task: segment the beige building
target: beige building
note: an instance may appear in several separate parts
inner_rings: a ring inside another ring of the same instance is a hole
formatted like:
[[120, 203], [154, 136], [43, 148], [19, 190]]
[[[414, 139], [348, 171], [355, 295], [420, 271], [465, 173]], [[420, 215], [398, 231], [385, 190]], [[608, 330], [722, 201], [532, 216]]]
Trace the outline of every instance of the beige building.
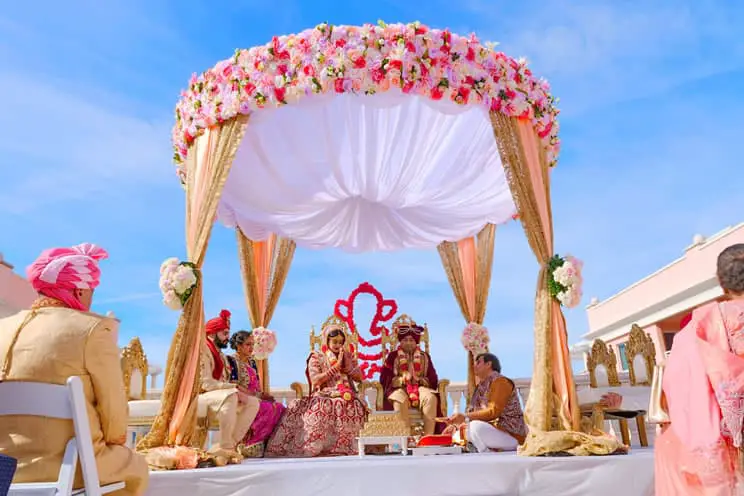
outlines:
[[655, 344], [657, 361], [662, 360], [666, 352], [670, 350], [674, 336], [684, 326], [692, 310], [701, 305], [720, 298], [723, 294], [716, 280], [716, 260], [721, 251], [731, 245], [744, 242], [744, 223], [727, 228], [708, 238], [701, 235], [696, 235], [681, 257], [603, 301], [593, 298], [587, 309], [589, 331], [582, 336], [582, 341], [571, 346], [572, 358], [584, 361], [594, 339], [600, 339], [612, 346], [618, 358], [618, 368], [622, 371], [627, 370], [627, 357], [625, 353], [625, 345], [632, 325], [637, 325], [649, 334]]
[[6, 261], [0, 252], [0, 318], [13, 314], [30, 306], [36, 297], [36, 293], [29, 282], [23, 277], [15, 272], [13, 265]]

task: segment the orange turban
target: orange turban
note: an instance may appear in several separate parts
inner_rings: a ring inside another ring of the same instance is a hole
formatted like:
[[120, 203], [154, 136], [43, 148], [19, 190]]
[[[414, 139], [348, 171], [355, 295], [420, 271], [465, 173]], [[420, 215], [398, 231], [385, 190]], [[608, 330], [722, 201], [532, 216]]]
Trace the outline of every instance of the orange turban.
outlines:
[[224, 330], [230, 330], [230, 319], [231, 315], [230, 311], [223, 309], [220, 313], [219, 317], [211, 319], [207, 322], [205, 327], [207, 335], [211, 335], [216, 334]]

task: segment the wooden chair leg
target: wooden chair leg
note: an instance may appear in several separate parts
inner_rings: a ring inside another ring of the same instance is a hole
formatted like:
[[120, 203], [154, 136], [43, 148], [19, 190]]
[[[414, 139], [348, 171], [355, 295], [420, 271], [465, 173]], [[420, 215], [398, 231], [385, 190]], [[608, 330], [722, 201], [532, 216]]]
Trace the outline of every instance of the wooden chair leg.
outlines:
[[604, 415], [604, 410], [602, 406], [598, 404], [595, 404], [592, 409], [592, 414], [593, 428], [601, 432], [604, 432], [604, 424], [605, 420]]
[[647, 447], [649, 446], [646, 428], [645, 415], [639, 415], [636, 417], [636, 421], [639, 439], [640, 445], [643, 447]]
[[628, 424], [627, 419], [619, 419], [621, 434], [622, 442], [627, 446], [631, 445], [630, 433]]

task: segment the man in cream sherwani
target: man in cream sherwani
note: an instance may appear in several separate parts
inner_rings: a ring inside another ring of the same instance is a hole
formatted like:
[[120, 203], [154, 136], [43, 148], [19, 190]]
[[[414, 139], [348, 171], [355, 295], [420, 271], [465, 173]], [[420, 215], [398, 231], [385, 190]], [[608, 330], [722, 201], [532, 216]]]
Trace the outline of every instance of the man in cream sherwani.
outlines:
[[[27, 270], [28, 280], [40, 295], [30, 309], [0, 320], [0, 381], [24, 381], [64, 385], [70, 376], [79, 376], [82, 380], [99, 478], [102, 484], [125, 482], [126, 488], [111, 495], [139, 495], [144, 493], [150, 475], [144, 458], [125, 446], [128, 412], [116, 338], [118, 324], [115, 320], [89, 312], [93, 292], [99, 282], [98, 260], [107, 258], [107, 253], [96, 245], [84, 244], [71, 248], [58, 248], [45, 251]], [[0, 453], [18, 459], [18, 468], [13, 482], [51, 482], [57, 480], [66, 444], [74, 435], [72, 421], [28, 416], [6, 416], [0, 419]], [[83, 486], [79, 467], [75, 482], [76, 489]]]
[[222, 309], [220, 316], [208, 321], [205, 327], [207, 335], [206, 346], [201, 355], [201, 393], [198, 398], [200, 411], [207, 410], [210, 415], [215, 415], [219, 424], [220, 434], [219, 449], [237, 450], [250, 428], [258, 413], [260, 401], [257, 397], [241, 389], [235, 384], [230, 382], [231, 371], [230, 366], [225, 356], [221, 351], [227, 347], [229, 341], [230, 319], [230, 312]]

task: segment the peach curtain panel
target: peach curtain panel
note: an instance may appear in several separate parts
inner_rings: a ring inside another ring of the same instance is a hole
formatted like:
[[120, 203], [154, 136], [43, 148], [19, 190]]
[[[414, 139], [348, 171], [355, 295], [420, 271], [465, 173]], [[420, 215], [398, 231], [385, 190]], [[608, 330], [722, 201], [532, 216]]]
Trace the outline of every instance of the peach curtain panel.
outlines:
[[[183, 309], [168, 355], [165, 383], [161, 401], [161, 409], [150, 431], [138, 444], [137, 449], [144, 450], [165, 445], [191, 445], [196, 426], [196, 400], [200, 388], [198, 371], [200, 355], [204, 340], [203, 277], [199, 282]], [[202, 267], [222, 190], [226, 181], [238, 147], [243, 137], [247, 123], [247, 117], [240, 117], [207, 130], [192, 143], [186, 163], [186, 244], [188, 260], [196, 265], [198, 271]]]
[[[496, 226], [488, 223], [475, 237], [466, 238], [457, 242], [443, 242], [437, 247], [441, 260], [454, 294], [466, 323], [474, 322], [482, 325], [484, 320], [486, 311], [492, 271], [495, 234]], [[468, 399], [472, 394], [475, 384], [473, 365], [474, 356], [468, 351]]]
[[568, 349], [566, 325], [560, 305], [549, 293], [546, 264], [554, 253], [552, 215], [550, 204], [550, 191], [548, 166], [537, 136], [529, 122], [508, 117], [500, 113], [492, 113], [491, 118], [502, 161], [527, 239], [541, 267], [538, 278], [535, 305], [534, 342], [534, 362], [531, 386], [525, 410], [525, 417], [530, 428], [540, 431], [550, 431], [553, 425], [552, 420], [556, 414], [560, 430], [578, 431], [580, 426], [580, 412], [573, 377]]
[[[236, 229], [237, 238], [244, 292], [250, 320], [253, 327], [268, 327], [272, 318], [287, 277], [296, 248], [294, 241], [284, 238], [280, 238], [273, 234], [265, 241], [252, 241], [245, 236], [240, 229]], [[268, 394], [270, 387], [268, 360], [258, 360], [259, 376], [263, 391]]]

